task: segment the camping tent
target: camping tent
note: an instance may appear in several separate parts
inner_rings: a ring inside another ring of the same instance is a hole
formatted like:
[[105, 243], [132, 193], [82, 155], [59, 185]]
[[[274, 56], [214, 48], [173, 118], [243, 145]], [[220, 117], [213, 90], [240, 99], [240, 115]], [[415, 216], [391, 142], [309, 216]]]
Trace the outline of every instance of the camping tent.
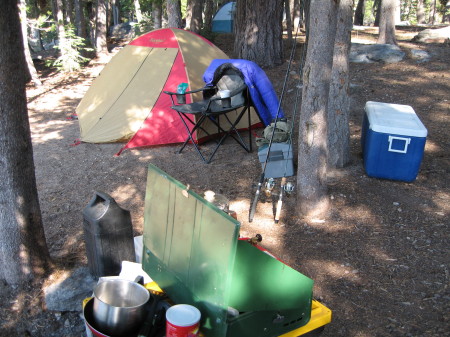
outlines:
[[[95, 80], [76, 109], [80, 128], [80, 137], [82, 142], [99, 143], [129, 141], [122, 149], [129, 148], [183, 142], [188, 135], [179, 116], [170, 108], [172, 104], [169, 96], [162, 91], [175, 91], [180, 83], [188, 83], [190, 89], [202, 88], [205, 84], [202, 79], [204, 72], [213, 59], [229, 58], [209, 41], [194, 33], [174, 28], [166, 28], [152, 31], [135, 39], [112, 58]], [[201, 99], [201, 92], [196, 95], [187, 95], [187, 103]], [[257, 124], [260, 120], [252, 109], [252, 124]], [[218, 131], [212, 124], [204, 127], [212, 134]], [[200, 131], [195, 134], [196, 142], [206, 135]], [[238, 127], [245, 127], [245, 122], [241, 121]]]
[[221, 33], [233, 33], [233, 21], [235, 9], [235, 2], [228, 2], [220, 8], [214, 16], [212, 22], [212, 32]]

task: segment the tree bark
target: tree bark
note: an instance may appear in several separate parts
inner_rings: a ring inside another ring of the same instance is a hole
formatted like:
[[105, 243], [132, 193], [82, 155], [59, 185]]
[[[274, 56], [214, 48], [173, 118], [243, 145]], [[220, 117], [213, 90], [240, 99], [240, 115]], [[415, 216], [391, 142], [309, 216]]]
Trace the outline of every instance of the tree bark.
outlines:
[[39, 86], [42, 85], [31, 57], [30, 49], [28, 43], [27, 24], [26, 5], [25, 0], [20, 0], [19, 4], [20, 10], [19, 9], [20, 14], [21, 30], [22, 32], [23, 44], [28, 70], [31, 79], [35, 86]]
[[308, 35], [309, 37], [310, 13], [310, 6], [311, 0], [303, 0], [303, 7], [304, 17], [304, 21], [306, 36], [306, 44], [307, 46]]
[[397, 45], [395, 34], [395, 18], [397, 2], [396, 0], [381, 0], [380, 11], [379, 35], [377, 42], [379, 44], [390, 44]]
[[32, 146], [27, 109], [25, 85], [28, 77], [24, 52], [17, 2], [16, 0], [4, 0], [0, 13], [0, 44], [3, 46], [0, 50], [0, 98], [0, 163], [0, 170], [2, 178], [0, 184], [0, 279], [12, 284], [17, 284], [46, 275], [50, 268], [50, 258], [45, 238], [36, 186]]
[[380, 20], [381, 6], [381, 0], [374, 0], [373, 7], [372, 7], [374, 14], [375, 18], [374, 25], [375, 27], [379, 27]]
[[394, 22], [394, 26], [398, 24], [400, 24], [401, 20], [401, 16], [402, 12], [401, 7], [400, 0], [393, 0], [395, 4]]
[[288, 41], [291, 46], [293, 40], [292, 31], [292, 20], [289, 2], [291, 0], [284, 0], [284, 10], [286, 18], [286, 26], [288, 37]]
[[168, 27], [182, 28], [181, 12], [179, 0], [167, 0], [167, 4], [168, 22]]
[[290, 6], [291, 18], [293, 25], [293, 30], [296, 31], [298, 26], [301, 24], [300, 19], [301, 19], [300, 6], [300, 0], [290, 0]]
[[354, 24], [356, 25], [360, 25], [360, 26], [364, 25], [364, 18], [365, 4], [365, 0], [359, 0], [355, 11], [354, 20]]
[[[115, 26], [119, 24], [120, 22], [120, 4], [119, 0], [114, 0], [111, 2], [112, 20], [112, 25]], [[76, 0], [74, 1], [78, 1], [80, 0]]]
[[76, 34], [84, 39], [88, 38], [87, 37], [86, 24], [86, 20], [83, 9], [82, 2], [81, 0], [74, 0], [75, 18]]
[[135, 13], [137, 22], [140, 23], [143, 19], [142, 13], [140, 5], [139, 0], [134, 0]]
[[74, 12], [74, 7], [73, 9], [74, 3], [73, 5], [73, 0], [68, 0], [64, 2], [65, 14], [65, 23], [68, 24], [73, 24], [74, 20], [73, 16]]
[[162, 28], [162, 1], [158, 0], [154, 2], [153, 3], [152, 9], [152, 13], [154, 24], [154, 29], [157, 29]]
[[353, 0], [341, 0], [339, 6], [338, 21], [334, 47], [333, 64], [328, 105], [328, 164], [332, 167], [343, 168], [350, 160], [350, 141], [349, 118], [349, 54], [351, 43], [352, 17], [352, 8]]
[[433, 25], [434, 25], [436, 20], [436, 0], [431, 0], [429, 15], [429, 20], [427, 21]]
[[424, 0], [418, 0], [417, 3], [416, 11], [417, 23], [420, 24], [424, 24], [426, 23], [425, 16]]
[[234, 29], [235, 35], [234, 52], [240, 58], [253, 61], [262, 67], [270, 67], [283, 63], [282, 54], [282, 22], [283, 0], [241, 0], [236, 3], [236, 7]]
[[204, 28], [210, 31], [212, 28], [212, 20], [214, 13], [214, 5], [213, 0], [205, 0], [205, 13], [204, 18], [205, 16], [204, 23]]
[[201, 29], [203, 24], [202, 13], [203, 4], [203, 0], [189, 0], [188, 3], [186, 21], [186, 25], [187, 29], [191, 30], [192, 32], [199, 33]]
[[95, 43], [96, 51], [97, 55], [102, 54], [108, 54], [107, 43], [107, 0], [97, 0], [96, 21], [96, 30]]
[[[60, 46], [65, 45], [66, 36], [64, 26], [63, 5], [62, 0], [54, 0], [53, 3], [53, 14], [56, 22], [55, 23], [57, 30], [58, 37]], [[60, 51], [61, 53], [61, 48]]]
[[337, 2], [333, 0], [311, 0], [310, 7], [310, 28], [308, 46], [304, 71], [301, 111], [299, 126], [299, 138], [297, 182], [297, 198], [299, 215], [306, 217], [325, 216], [329, 208], [329, 201], [327, 195], [327, 183], [326, 179], [327, 169], [327, 113], [333, 58], [333, 54], [338, 8]]

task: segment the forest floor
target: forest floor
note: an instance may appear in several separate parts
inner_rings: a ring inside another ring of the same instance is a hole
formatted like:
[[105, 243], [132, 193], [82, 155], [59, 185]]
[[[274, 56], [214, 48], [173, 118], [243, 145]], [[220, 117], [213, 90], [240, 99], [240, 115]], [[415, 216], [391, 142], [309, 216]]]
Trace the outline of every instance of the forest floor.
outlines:
[[[226, 196], [241, 223], [241, 236], [263, 235], [262, 245], [294, 268], [315, 281], [314, 296], [333, 311], [333, 319], [321, 336], [381, 337], [385, 336], [444, 337], [450, 330], [449, 248], [450, 176], [450, 46], [446, 44], [420, 44], [409, 41], [422, 28], [406, 27], [397, 30], [399, 45], [403, 50], [419, 49], [428, 51], [432, 56], [428, 62], [418, 62], [410, 58], [394, 64], [351, 64], [351, 163], [343, 169], [330, 171], [328, 185], [331, 208], [328, 218], [307, 220], [298, 217], [295, 211], [295, 195], [285, 199], [280, 222], [273, 223], [273, 201], [269, 198], [260, 200], [253, 223], [248, 223], [248, 210], [262, 169], [256, 151], [248, 154], [232, 141], [222, 146], [211, 164], [207, 165], [200, 161], [191, 145], [181, 154], [175, 154], [178, 145], [128, 150], [118, 157], [114, 156], [122, 144], [74, 144], [79, 136], [78, 122], [69, 118], [79, 102], [107, 60], [93, 60], [81, 73], [64, 75], [37, 64], [43, 87], [29, 86], [27, 90], [38, 190], [48, 246], [57, 268], [47, 283], [87, 263], [84, 244], [82, 211], [96, 191], [103, 191], [111, 195], [120, 206], [131, 211], [135, 235], [142, 234], [147, 165], [151, 162], [199, 194], [209, 189]], [[365, 174], [360, 145], [361, 126], [366, 100], [411, 105], [427, 128], [428, 134], [424, 157], [418, 177], [411, 183], [370, 178]], [[80, 312], [57, 312], [46, 310], [42, 302], [42, 290], [38, 287], [26, 289], [5, 285], [0, 289], [0, 336], [59, 336], [72, 337], [84, 335], [84, 323]], [[290, 52], [287, 47], [285, 63], [266, 71], [277, 93], [281, 92]], [[282, 105], [286, 114], [291, 117], [298, 74], [293, 74], [287, 84], [288, 90]], [[232, 58], [232, 44], [231, 36], [221, 35], [213, 41]], [[376, 39], [376, 30], [354, 32], [354, 41]], [[298, 68], [300, 57], [299, 51], [292, 69]], [[202, 148], [210, 148], [212, 144], [206, 143]]]

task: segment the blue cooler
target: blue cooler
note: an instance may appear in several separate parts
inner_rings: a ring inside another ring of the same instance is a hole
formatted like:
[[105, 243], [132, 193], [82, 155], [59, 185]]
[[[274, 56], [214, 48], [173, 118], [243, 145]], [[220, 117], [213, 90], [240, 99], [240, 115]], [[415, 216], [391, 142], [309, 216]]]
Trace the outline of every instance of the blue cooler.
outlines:
[[365, 112], [363, 124], [361, 142], [365, 169], [368, 176], [380, 178], [410, 182], [416, 179], [423, 156], [427, 134], [427, 130], [415, 113], [411, 106], [368, 101], [365, 106]]

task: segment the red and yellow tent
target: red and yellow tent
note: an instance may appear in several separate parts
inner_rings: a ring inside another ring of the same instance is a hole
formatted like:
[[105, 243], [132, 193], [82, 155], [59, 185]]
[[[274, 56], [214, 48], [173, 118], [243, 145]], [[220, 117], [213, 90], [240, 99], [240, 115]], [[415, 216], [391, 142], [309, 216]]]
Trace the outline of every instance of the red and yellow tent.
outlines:
[[[213, 59], [225, 59], [229, 57], [208, 40], [192, 32], [174, 28], [153, 30], [135, 39], [114, 56], [94, 81], [76, 109], [79, 121], [81, 141], [95, 143], [129, 141], [122, 149], [146, 146], [184, 142], [188, 135], [177, 113], [171, 109], [171, 99], [163, 91], [175, 92], [179, 83], [188, 83], [190, 90], [204, 87], [203, 74]], [[187, 97], [187, 103], [201, 99], [201, 93]], [[252, 124], [260, 122], [256, 114], [252, 109]], [[203, 136], [197, 133], [196, 142]], [[216, 131], [211, 125], [211, 134]]]

